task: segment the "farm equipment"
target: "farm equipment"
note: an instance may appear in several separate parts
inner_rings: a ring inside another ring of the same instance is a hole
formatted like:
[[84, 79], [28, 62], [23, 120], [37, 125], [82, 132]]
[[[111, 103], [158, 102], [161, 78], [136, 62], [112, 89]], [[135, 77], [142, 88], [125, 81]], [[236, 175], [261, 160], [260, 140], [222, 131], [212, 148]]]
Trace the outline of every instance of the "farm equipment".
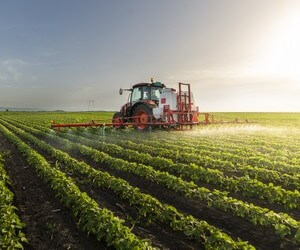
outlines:
[[[186, 83], [178, 83], [178, 91], [172, 88], [168, 88], [160, 82], [154, 82], [152, 78], [150, 83], [141, 83], [135, 84], [131, 89], [120, 89], [118, 94], [122, 95], [124, 91], [130, 92], [127, 103], [122, 106], [119, 112], [116, 112], [113, 116], [111, 123], [103, 123], [93, 120], [87, 123], [78, 123], [60, 124], [53, 122], [51, 126], [53, 128], [58, 129], [66, 127], [100, 127], [113, 126], [114, 128], [121, 129], [132, 125], [137, 131], [147, 131], [156, 128], [173, 128], [181, 130], [187, 128], [191, 128], [196, 125], [204, 125], [220, 123], [225, 123], [222, 121], [216, 121], [212, 115], [208, 113], [200, 113], [197, 105], [196, 107], [190, 84]], [[203, 120], [198, 120], [201, 115]]]

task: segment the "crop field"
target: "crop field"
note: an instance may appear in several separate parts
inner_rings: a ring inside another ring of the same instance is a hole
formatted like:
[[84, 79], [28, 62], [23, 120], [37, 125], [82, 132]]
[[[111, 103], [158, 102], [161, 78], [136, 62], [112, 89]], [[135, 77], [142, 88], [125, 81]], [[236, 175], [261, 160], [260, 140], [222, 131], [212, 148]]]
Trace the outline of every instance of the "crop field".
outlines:
[[110, 122], [112, 113], [108, 112], [1, 112], [0, 117], [0, 248], [51, 249], [252, 249], [300, 249], [300, 113], [216, 113], [216, 117], [248, 119], [256, 123], [213, 125], [195, 128], [191, 131], [153, 131], [149, 133], [139, 133], [130, 128], [122, 130], [107, 128], [65, 129], [58, 132], [50, 129], [51, 121], [62, 122], [80, 122], [99, 119]]

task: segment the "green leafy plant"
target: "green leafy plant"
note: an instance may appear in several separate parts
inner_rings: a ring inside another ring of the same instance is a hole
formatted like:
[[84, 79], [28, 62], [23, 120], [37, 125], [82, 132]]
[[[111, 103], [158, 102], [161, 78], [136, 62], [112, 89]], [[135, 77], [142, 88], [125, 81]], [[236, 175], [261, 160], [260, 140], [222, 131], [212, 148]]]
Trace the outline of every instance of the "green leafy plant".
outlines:
[[[217, 190], [213, 191], [198, 186], [192, 182], [187, 182], [166, 172], [162, 172], [155, 170], [151, 167], [142, 164], [132, 163], [116, 158], [92, 148], [60, 138], [52, 133], [51, 134], [40, 131], [24, 126], [27, 130], [39, 135], [44, 136], [62, 145], [67, 149], [71, 149], [76, 150], [82, 154], [91, 157], [94, 161], [103, 163], [112, 168], [127, 172], [133, 173], [148, 180], [165, 186], [170, 189], [182, 194], [189, 198], [196, 199], [207, 202], [207, 204], [223, 211], [229, 211], [236, 215], [249, 220], [254, 224], [259, 224], [263, 226], [271, 227], [282, 237], [292, 234], [295, 235], [299, 227], [299, 223], [286, 214], [280, 213], [276, 213], [268, 209], [259, 207], [233, 198], [228, 196], [226, 192], [222, 192]], [[59, 133], [59, 136], [66, 136]], [[283, 227], [286, 230], [282, 230]]]
[[[221, 248], [224, 246], [230, 247], [232, 249], [238, 249], [242, 248], [247, 249], [254, 249], [252, 246], [240, 240], [235, 241], [225, 233], [203, 221], [199, 221], [191, 216], [186, 216], [179, 212], [173, 207], [162, 203], [151, 196], [143, 193], [137, 188], [132, 187], [129, 183], [119, 178], [115, 178], [107, 173], [96, 170], [83, 162], [80, 162], [69, 156], [68, 154], [54, 148], [48, 144], [29, 134], [21, 130], [6, 123], [3, 123], [6, 125], [17, 133], [53, 156], [61, 163], [68, 167], [68, 170], [78, 172], [86, 177], [85, 181], [90, 184], [112, 190], [117, 195], [123, 199], [128, 200], [130, 204], [138, 207], [140, 216], [147, 220], [148, 223], [155, 221], [159, 221], [167, 223], [175, 230], [179, 230], [185, 233], [187, 236], [200, 242], [208, 248]], [[64, 141], [64, 146], [73, 149], [72, 145], [77, 145]], [[123, 160], [112, 163], [117, 165], [122, 164]]]
[[35, 168], [39, 176], [55, 191], [56, 195], [61, 201], [65, 205], [70, 208], [74, 215], [79, 218], [79, 224], [83, 230], [89, 233], [95, 234], [98, 240], [100, 240], [104, 238], [108, 245], [111, 245], [119, 249], [152, 249], [152, 248], [149, 242], [140, 239], [132, 233], [129, 228], [123, 225], [123, 220], [119, 219], [118, 217], [114, 216], [112, 212], [105, 208], [100, 208], [98, 204], [85, 193], [81, 192], [78, 187], [74, 184], [73, 180], [69, 178], [63, 173], [57, 169], [50, 166], [44, 158], [2, 125], [0, 125], [0, 130], [12, 143], [16, 145], [19, 150], [24, 156], [28, 163]]
[[13, 193], [8, 189], [7, 185], [9, 182], [9, 178], [4, 168], [3, 163], [4, 159], [0, 153], [0, 216], [0, 249], [24, 249], [23, 245], [28, 242], [23, 231], [26, 225], [20, 219], [16, 213], [17, 209], [13, 204]]

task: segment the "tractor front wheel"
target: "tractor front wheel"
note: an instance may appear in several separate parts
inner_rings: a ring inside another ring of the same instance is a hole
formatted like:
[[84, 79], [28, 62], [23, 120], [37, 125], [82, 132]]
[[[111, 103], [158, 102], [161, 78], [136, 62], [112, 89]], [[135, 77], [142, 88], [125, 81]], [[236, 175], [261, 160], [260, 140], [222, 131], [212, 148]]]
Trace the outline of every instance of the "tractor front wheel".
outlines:
[[137, 131], [148, 131], [151, 126], [149, 123], [150, 123], [153, 117], [152, 109], [149, 107], [145, 105], [140, 105], [135, 108], [133, 112], [133, 120], [135, 124], [134, 127]]
[[126, 126], [122, 125], [124, 123], [123, 116], [120, 112], [116, 112], [113, 117], [112, 122], [112, 123], [116, 124], [112, 127], [119, 129], [124, 129], [125, 127]]

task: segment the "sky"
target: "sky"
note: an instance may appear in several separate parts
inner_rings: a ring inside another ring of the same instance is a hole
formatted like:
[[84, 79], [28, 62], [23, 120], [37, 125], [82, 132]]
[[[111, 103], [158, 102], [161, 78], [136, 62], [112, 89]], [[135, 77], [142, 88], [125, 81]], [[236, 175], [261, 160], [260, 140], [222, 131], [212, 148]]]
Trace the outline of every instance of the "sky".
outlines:
[[177, 88], [178, 82], [191, 83], [196, 102], [201, 111], [262, 111], [300, 112], [300, 1], [285, 0], [209, 0], [205, 1], [195, 0], [126, 0], [114, 0], [108, 1], [94, 0], [82, 1], [70, 0], [32, 1], [5, 0], [1, 2], [0, 15], [0, 106], [49, 109], [88, 110], [89, 100], [94, 100], [94, 110], [118, 110], [127, 100], [127, 95], [119, 96], [118, 91], [120, 87], [127, 88], [138, 82], [149, 82], [151, 77], [164, 83], [168, 86]]

